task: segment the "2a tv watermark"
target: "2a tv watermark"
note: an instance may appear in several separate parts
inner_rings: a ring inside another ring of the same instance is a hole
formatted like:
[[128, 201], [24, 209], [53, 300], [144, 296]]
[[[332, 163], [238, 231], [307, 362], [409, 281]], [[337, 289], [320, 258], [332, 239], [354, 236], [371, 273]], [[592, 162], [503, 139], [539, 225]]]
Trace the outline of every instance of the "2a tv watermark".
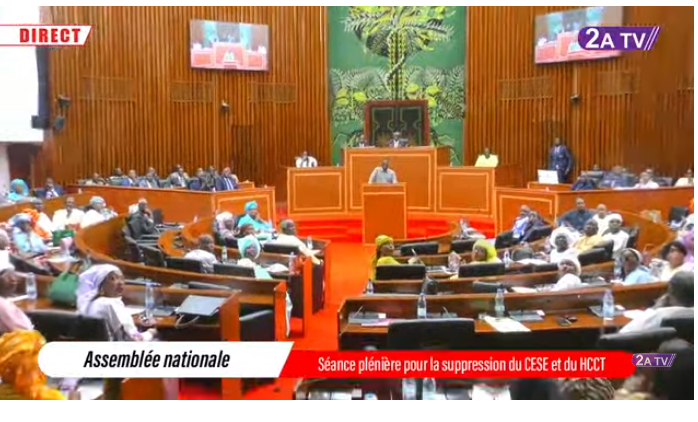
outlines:
[[578, 42], [582, 49], [593, 51], [649, 51], [655, 46], [661, 29], [659, 26], [635, 27], [626, 26], [616, 27], [600, 27], [585, 27], [580, 30], [578, 36]]
[[92, 26], [88, 25], [45, 25], [41, 24], [33, 25], [17, 24], [15, 25], [0, 25], [0, 47], [16, 46], [52, 47], [71, 46], [84, 46], [91, 34]]
[[634, 365], [639, 368], [670, 368], [672, 365], [676, 357], [676, 354], [667, 354], [649, 353], [644, 354], [634, 354], [632, 360]]

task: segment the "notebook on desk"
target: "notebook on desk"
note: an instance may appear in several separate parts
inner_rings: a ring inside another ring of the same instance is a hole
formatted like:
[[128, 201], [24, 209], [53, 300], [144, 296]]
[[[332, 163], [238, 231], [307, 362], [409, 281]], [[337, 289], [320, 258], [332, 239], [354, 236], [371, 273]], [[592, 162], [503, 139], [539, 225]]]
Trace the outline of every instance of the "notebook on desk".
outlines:
[[530, 332], [530, 329], [525, 326], [519, 322], [511, 318], [496, 318], [489, 316], [485, 316], [484, 321], [497, 331], [506, 333], [507, 332]]

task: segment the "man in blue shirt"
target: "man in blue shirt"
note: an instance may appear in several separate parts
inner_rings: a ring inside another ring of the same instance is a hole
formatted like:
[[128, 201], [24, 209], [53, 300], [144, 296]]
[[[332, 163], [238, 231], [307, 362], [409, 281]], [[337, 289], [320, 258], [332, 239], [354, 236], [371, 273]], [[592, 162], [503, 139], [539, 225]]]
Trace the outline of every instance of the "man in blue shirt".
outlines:
[[578, 231], [582, 231], [586, 222], [593, 217], [594, 214], [587, 209], [585, 205], [585, 201], [579, 197], [576, 200], [576, 208], [562, 215], [558, 220], [558, 226], [565, 226], [573, 228]]
[[614, 166], [611, 172], [605, 173], [599, 185], [600, 187], [605, 188], [622, 188], [626, 187], [626, 178], [623, 173], [623, 168], [620, 166]]

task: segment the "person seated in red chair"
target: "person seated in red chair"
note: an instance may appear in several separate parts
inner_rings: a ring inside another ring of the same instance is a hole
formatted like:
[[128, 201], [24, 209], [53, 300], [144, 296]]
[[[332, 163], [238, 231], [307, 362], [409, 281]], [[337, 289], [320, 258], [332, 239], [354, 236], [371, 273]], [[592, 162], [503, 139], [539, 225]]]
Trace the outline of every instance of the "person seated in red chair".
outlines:
[[229, 191], [238, 189], [238, 179], [236, 175], [232, 174], [230, 167], [223, 168], [222, 175], [215, 177], [215, 188], [217, 192], [225, 191]]
[[135, 170], [131, 169], [128, 173], [127, 177], [123, 179], [122, 184], [122, 186], [127, 187], [140, 187], [140, 179], [139, 179]]
[[388, 146], [391, 148], [400, 148], [407, 147], [409, 142], [408, 139], [402, 137], [402, 136], [401, 132], [397, 131], [393, 133]]
[[149, 167], [147, 171], [146, 175], [139, 180], [140, 187], [149, 188], [160, 188], [160, 180], [155, 169], [153, 167]]
[[589, 178], [586, 174], [586, 172], [582, 172], [571, 188], [572, 191], [590, 190], [594, 190], [599, 189], [593, 179]]
[[634, 189], [655, 189], [659, 188], [659, 184], [652, 179], [652, 174], [647, 171], [640, 174], [640, 178], [638, 182], [634, 187]]

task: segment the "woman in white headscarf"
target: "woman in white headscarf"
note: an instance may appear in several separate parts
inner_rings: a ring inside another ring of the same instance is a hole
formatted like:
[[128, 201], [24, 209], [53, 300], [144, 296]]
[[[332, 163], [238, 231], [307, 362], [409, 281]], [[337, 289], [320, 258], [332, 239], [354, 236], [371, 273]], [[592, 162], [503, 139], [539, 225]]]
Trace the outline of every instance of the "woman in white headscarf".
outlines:
[[[140, 332], [133, 321], [133, 315], [126, 307], [122, 299], [124, 284], [124, 276], [117, 266], [106, 264], [99, 264], [91, 267], [80, 275], [77, 293], [77, 306], [79, 314], [96, 318], [100, 318], [105, 321], [112, 336], [115, 340], [150, 341], [154, 340], [157, 333], [155, 329]], [[178, 396], [178, 379], [163, 379], [166, 400], [176, 400]]]
[[108, 219], [108, 215], [105, 211], [106, 203], [104, 199], [98, 196], [93, 196], [90, 201], [90, 209], [85, 214], [80, 224], [80, 227], [83, 228], [96, 224], [100, 223]]
[[612, 240], [614, 245], [613, 248], [613, 253], [614, 259], [619, 259], [622, 250], [626, 248], [629, 237], [628, 233], [621, 229], [623, 220], [620, 214], [615, 213], [607, 216], [608, 224], [608, 229], [603, 236], [603, 240]]
[[558, 263], [564, 259], [577, 259], [579, 252], [571, 246], [575, 243], [576, 239], [572, 232], [565, 227], [560, 227], [553, 231], [550, 237], [550, 243], [553, 249], [550, 254], [550, 263]]
[[575, 258], [564, 258], [559, 261], [558, 266], [560, 277], [557, 282], [553, 287], [552, 291], [557, 291], [568, 290], [582, 287], [582, 282], [580, 278], [581, 272], [581, 263]]
[[[255, 278], [262, 279], [272, 279], [271, 274], [264, 268], [256, 262], [260, 255], [261, 251], [261, 245], [258, 239], [253, 235], [248, 235], [238, 240], [238, 248], [241, 258], [237, 261], [237, 265], [253, 268], [255, 272]], [[292, 308], [292, 303], [290, 297], [287, 292], [286, 299], [286, 309], [287, 335], [289, 335], [290, 331], [290, 320]]]

